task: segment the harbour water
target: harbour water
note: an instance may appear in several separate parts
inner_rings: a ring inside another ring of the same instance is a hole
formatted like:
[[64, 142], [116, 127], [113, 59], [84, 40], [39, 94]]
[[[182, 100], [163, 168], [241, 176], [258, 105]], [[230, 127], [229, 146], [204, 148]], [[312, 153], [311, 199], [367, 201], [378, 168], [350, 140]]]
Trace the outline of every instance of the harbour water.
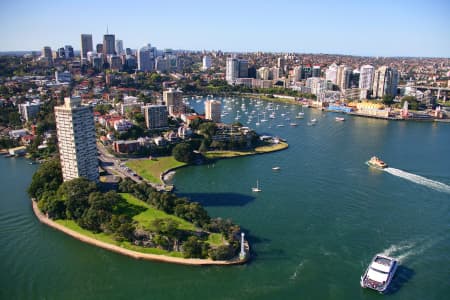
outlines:
[[[396, 257], [401, 264], [388, 297], [392, 299], [445, 299], [450, 293], [449, 275], [450, 243], [448, 232], [450, 220], [450, 128], [448, 124], [394, 122], [345, 116], [345, 122], [336, 122], [335, 117], [341, 115], [304, 108], [304, 119], [295, 119], [302, 107], [282, 104], [267, 107], [267, 101], [259, 105], [254, 101], [238, 99], [227, 103], [225, 122], [233, 122], [239, 111], [239, 121], [246, 124], [251, 111], [256, 110], [249, 126], [263, 134], [276, 135], [286, 139], [290, 146], [287, 150], [276, 153], [218, 161], [211, 165], [193, 166], [178, 170], [173, 178], [177, 193], [201, 202], [212, 215], [231, 219], [242, 226], [252, 246], [253, 260], [247, 265], [231, 267], [191, 267], [135, 260], [84, 244], [41, 224], [35, 219], [25, 190], [36, 167], [23, 159], [0, 158], [0, 277], [0, 299], [286, 299], [379, 299], [380, 294], [359, 288], [359, 278], [375, 253], [383, 253]], [[386, 171], [369, 168], [365, 163], [374, 154], [390, 164]], [[191, 105], [202, 112], [202, 102], [191, 101]], [[258, 179], [262, 193], [251, 193]], [[318, 119], [315, 126], [306, 125], [313, 118]], [[269, 119], [270, 112], [275, 112], [275, 119]], [[279, 165], [279, 172], [271, 169]]]

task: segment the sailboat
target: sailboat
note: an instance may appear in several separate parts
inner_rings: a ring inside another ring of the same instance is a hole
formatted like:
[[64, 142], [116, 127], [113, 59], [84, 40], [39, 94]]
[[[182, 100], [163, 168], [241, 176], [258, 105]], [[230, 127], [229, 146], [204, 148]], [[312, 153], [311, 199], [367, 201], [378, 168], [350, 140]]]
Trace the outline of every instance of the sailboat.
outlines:
[[262, 191], [259, 187], [259, 182], [257, 179], [256, 183], [256, 187], [252, 187], [252, 192], [261, 192]]

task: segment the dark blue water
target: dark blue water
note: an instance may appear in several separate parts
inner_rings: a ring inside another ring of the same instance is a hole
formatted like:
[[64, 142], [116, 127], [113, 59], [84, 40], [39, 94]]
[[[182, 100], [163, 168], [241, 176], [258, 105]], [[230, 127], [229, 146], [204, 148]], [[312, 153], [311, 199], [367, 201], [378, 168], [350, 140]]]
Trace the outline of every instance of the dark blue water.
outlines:
[[[134, 260], [87, 245], [38, 223], [32, 213], [25, 190], [35, 168], [25, 160], [0, 158], [0, 185], [3, 191], [0, 201], [0, 297], [4, 299], [236, 299], [379, 299], [382, 295], [359, 288], [359, 278], [375, 253], [383, 253], [399, 258], [401, 265], [390, 295], [384, 296], [393, 299], [446, 299], [450, 293], [450, 238], [450, 127], [446, 124], [391, 122], [346, 116], [346, 122], [335, 122], [335, 114], [305, 109], [305, 119], [294, 119], [302, 107], [273, 105], [276, 119], [256, 125], [258, 109], [262, 120], [264, 109], [268, 120], [269, 112], [266, 102], [257, 107], [248, 99], [244, 101], [248, 114], [242, 111], [242, 99], [229, 103], [230, 113], [223, 118], [230, 123], [240, 109], [240, 121], [245, 124], [252, 109], [256, 114], [250, 124], [256, 131], [286, 138], [290, 146], [287, 150], [270, 154], [219, 161], [212, 165], [196, 166], [178, 170], [174, 178], [177, 192], [203, 203], [211, 215], [231, 218], [242, 226], [250, 239], [254, 258], [248, 265], [233, 267], [190, 267]], [[390, 165], [389, 172], [370, 169], [364, 163], [373, 155], [378, 155]], [[250, 192], [258, 179], [262, 192], [257, 194]], [[318, 119], [315, 126], [306, 125], [313, 118]], [[190, 102], [199, 110], [203, 103]], [[272, 166], [281, 166], [280, 172], [273, 171]], [[290, 122], [298, 122], [298, 127], [290, 127]]]

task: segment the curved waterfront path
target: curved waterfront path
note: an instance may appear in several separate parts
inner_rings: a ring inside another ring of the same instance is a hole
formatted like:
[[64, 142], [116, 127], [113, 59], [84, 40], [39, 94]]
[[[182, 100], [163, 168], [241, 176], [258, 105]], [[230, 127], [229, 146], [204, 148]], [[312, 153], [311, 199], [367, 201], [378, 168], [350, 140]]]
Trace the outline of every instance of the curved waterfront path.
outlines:
[[241, 260], [238, 258], [228, 261], [216, 261], [209, 259], [180, 258], [154, 254], [142, 253], [122, 248], [116, 245], [109, 244], [81, 234], [51, 220], [39, 210], [36, 202], [32, 200], [32, 206], [34, 213], [40, 222], [47, 225], [68, 235], [83, 242], [117, 253], [131, 257], [135, 259], [139, 259], [157, 261], [169, 263], [188, 265], [235, 265], [244, 264], [248, 259]]

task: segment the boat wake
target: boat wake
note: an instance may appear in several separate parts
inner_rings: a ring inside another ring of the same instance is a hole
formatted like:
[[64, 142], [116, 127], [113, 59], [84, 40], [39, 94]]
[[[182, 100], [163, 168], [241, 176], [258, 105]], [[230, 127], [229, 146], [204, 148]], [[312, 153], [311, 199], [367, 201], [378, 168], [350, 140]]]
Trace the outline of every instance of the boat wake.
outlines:
[[418, 184], [422, 185], [441, 192], [450, 193], [450, 186], [443, 183], [426, 178], [421, 176], [403, 171], [399, 169], [389, 167], [384, 169], [383, 170], [395, 176], [397, 176]]
[[443, 240], [443, 238], [431, 239], [428, 238], [424, 239], [420, 239], [416, 241], [403, 241], [396, 245], [395, 244], [382, 251], [382, 254], [397, 259], [399, 262], [403, 262], [413, 256], [421, 255], [423, 253], [427, 250], [431, 248], [438, 243]]
[[303, 261], [299, 263], [295, 269], [294, 273], [291, 275], [289, 279], [291, 280], [295, 280], [297, 277], [302, 268], [303, 268], [304, 264], [305, 261]]
[[416, 245], [416, 243], [412, 242], [407, 242], [407, 241], [401, 243], [397, 245], [392, 245], [388, 248], [383, 251], [382, 254], [396, 259], [401, 262], [402, 262], [408, 257], [415, 253], [414, 249]]

